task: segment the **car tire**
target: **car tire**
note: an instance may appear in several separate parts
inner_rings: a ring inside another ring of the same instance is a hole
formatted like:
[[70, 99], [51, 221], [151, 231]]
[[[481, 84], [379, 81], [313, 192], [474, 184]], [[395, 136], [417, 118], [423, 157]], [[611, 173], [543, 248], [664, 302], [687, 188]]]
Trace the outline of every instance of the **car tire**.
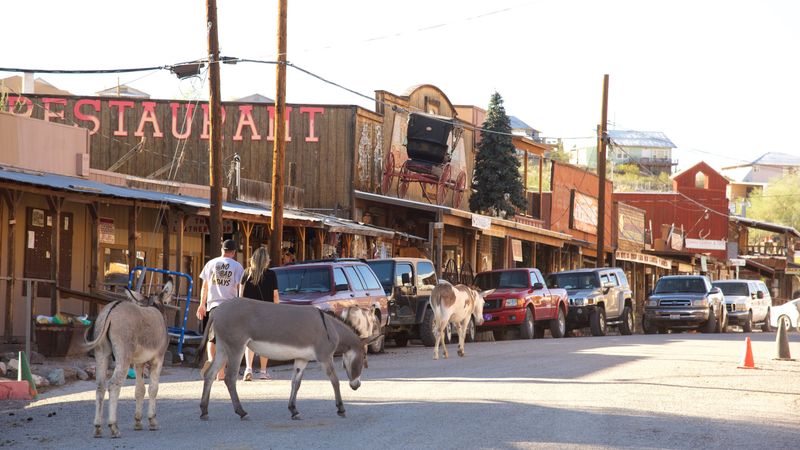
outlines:
[[398, 347], [405, 347], [408, 345], [409, 339], [408, 334], [404, 333], [403, 333], [396, 335], [394, 338], [395, 346]]
[[552, 319], [550, 322], [550, 330], [552, 338], [563, 338], [566, 333], [566, 318], [563, 309], [560, 307], [558, 307], [558, 311], [556, 319]]
[[748, 333], [752, 332], [753, 326], [753, 320], [752, 311], [748, 311], [748, 316], [746, 320], [742, 325], [743, 332]]
[[433, 332], [433, 328], [434, 316], [432, 311], [429, 307], [425, 312], [422, 323], [420, 325], [420, 339], [425, 347], [433, 347], [435, 343], [435, 337]]
[[625, 335], [632, 335], [635, 328], [635, 324], [633, 315], [630, 307], [626, 306], [623, 310], [621, 319], [621, 323], [619, 327], [620, 334]]
[[658, 328], [652, 325], [647, 317], [647, 315], [643, 315], [643, 330], [645, 334], [655, 334], [658, 332]]
[[471, 317], [465, 334], [465, 342], [475, 342], [477, 332], [475, 322], [473, 317]]
[[726, 333], [727, 331], [728, 322], [728, 318], [725, 310], [723, 310], [721, 314], [722, 314], [722, 319], [718, 322], [718, 326], [716, 332], [719, 333]]
[[533, 339], [534, 337], [535, 326], [533, 314], [532, 310], [530, 308], [526, 308], [525, 318], [519, 328], [520, 332], [520, 339]]
[[385, 352], [385, 343], [386, 339], [385, 330], [385, 326], [381, 332], [381, 336], [373, 343], [368, 345], [368, 352], [372, 354], [377, 354]]
[[717, 320], [712, 307], [712, 309], [709, 312], [709, 317], [707, 321], [701, 328], [704, 333], [715, 333], [717, 326]]
[[540, 322], [534, 322], [534, 339], [543, 339], [545, 334], [545, 330], [544, 325]]
[[607, 327], [605, 310], [601, 307], [596, 307], [592, 312], [590, 316], [590, 325], [591, 331], [593, 336], [605, 336], [607, 331]]
[[660, 334], [669, 334], [670, 330], [669, 328], [664, 327], [660, 327], [657, 329], [657, 333]]
[[762, 329], [763, 332], [770, 332], [774, 331], [770, 321], [771, 319], [771, 310], [768, 309], [768, 311], [761, 329]]

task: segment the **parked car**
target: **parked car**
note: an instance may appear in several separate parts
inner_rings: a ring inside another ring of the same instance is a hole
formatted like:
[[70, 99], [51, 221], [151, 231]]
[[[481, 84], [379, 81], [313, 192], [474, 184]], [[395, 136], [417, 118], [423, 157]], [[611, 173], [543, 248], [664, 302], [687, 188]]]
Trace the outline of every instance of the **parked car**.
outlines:
[[728, 318], [728, 323], [740, 325], [744, 332], [751, 332], [756, 323], [761, 325], [763, 331], [771, 331], [770, 317], [772, 304], [772, 300], [766, 285], [761, 281], [736, 279], [738, 280], [724, 280], [714, 281], [712, 285], [719, 288], [724, 295]]
[[273, 269], [276, 274], [281, 303], [296, 305], [312, 305], [327, 313], [338, 315], [346, 307], [357, 306], [370, 311], [378, 317], [383, 337], [370, 345], [369, 350], [373, 353], [383, 352], [385, 337], [385, 328], [388, 318], [388, 302], [381, 284], [373, 271], [363, 260], [353, 259], [328, 259], [293, 264]]
[[549, 289], [540, 271], [534, 268], [524, 268], [522, 269], [506, 269], [478, 273], [474, 282], [482, 291], [495, 290], [484, 295], [484, 323], [480, 328], [493, 330], [497, 338], [503, 338], [508, 328], [517, 328], [522, 339], [540, 338], [544, 337], [545, 327], [549, 327], [551, 334], [554, 338], [562, 338], [566, 332], [567, 303], [568, 299], [566, 289]]
[[670, 330], [699, 329], [706, 333], [719, 332], [724, 332], [727, 326], [727, 314], [724, 297], [720, 289], [712, 285], [708, 277], [697, 275], [674, 275], [663, 277], [659, 279], [653, 292], [648, 296], [643, 319], [643, 327], [646, 334], [665, 333]]
[[410, 339], [419, 339], [427, 346], [433, 346], [435, 342], [433, 331], [433, 315], [430, 305], [430, 294], [438, 282], [433, 263], [428, 259], [396, 257], [396, 258], [370, 260], [366, 262], [373, 270], [377, 276], [388, 299], [388, 321], [386, 331], [386, 338], [394, 340], [396, 345], [400, 347], [405, 347]]
[[593, 336], [604, 336], [609, 325], [618, 327], [620, 334], [631, 335], [635, 328], [634, 315], [635, 307], [630, 287], [624, 271], [618, 268], [588, 268], [561, 272], [550, 274], [547, 278], [547, 284], [552, 287], [565, 289], [569, 298], [569, 312], [567, 316], [567, 330], [589, 326]]
[[800, 331], [800, 298], [785, 303], [781, 305], [772, 307], [770, 323], [772, 327], [777, 328], [781, 322], [781, 320], [785, 320], [784, 324], [787, 328], [787, 331], [794, 330]]

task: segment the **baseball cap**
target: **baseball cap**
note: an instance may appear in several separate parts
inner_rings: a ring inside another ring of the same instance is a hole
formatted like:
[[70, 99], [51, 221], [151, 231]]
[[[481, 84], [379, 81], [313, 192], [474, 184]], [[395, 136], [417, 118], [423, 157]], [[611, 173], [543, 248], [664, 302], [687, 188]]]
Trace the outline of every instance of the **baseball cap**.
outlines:
[[231, 239], [228, 239], [222, 242], [222, 249], [226, 251], [234, 251], [238, 249], [238, 245], [235, 241]]

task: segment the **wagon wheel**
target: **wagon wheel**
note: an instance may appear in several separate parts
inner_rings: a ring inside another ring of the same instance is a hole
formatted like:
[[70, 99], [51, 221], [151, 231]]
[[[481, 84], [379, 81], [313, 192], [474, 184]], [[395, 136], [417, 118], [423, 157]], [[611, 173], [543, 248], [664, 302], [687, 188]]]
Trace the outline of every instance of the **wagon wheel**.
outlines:
[[405, 198], [408, 190], [409, 185], [408, 176], [409, 176], [405, 162], [402, 167], [398, 176], [398, 180], [397, 189], [398, 198]]
[[387, 158], [384, 170], [381, 186], [381, 194], [387, 195], [392, 184], [393, 179], [394, 175], [394, 157], [392, 152], [390, 151], [387, 156]]
[[462, 199], [463, 193], [465, 189], [466, 175], [465, 171], [461, 170], [458, 175], [455, 184], [453, 194], [453, 207], [458, 208]]
[[436, 200], [437, 205], [443, 205], [444, 203], [447, 190], [451, 185], [450, 174], [451, 176], [451, 167], [449, 163], [444, 165], [441, 176], [438, 182]]

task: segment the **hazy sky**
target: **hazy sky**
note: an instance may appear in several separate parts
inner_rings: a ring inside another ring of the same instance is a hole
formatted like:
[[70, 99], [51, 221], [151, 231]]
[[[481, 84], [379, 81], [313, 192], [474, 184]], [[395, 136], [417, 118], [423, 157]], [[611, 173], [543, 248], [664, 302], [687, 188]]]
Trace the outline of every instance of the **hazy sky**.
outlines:
[[[751, 160], [770, 150], [800, 155], [800, 1], [646, 1], [406, 0], [399, 2], [356, 0], [290, 0], [288, 8], [288, 59], [292, 63], [371, 97], [376, 89], [399, 93], [416, 84], [434, 84], [443, 90], [453, 103], [486, 106], [494, 89], [504, 97], [506, 110], [550, 137], [591, 137], [600, 118], [603, 73], [610, 74], [609, 118], [614, 128], [662, 131], [676, 143], [680, 168], [703, 159], [718, 167]], [[4, 15], [1, 67], [80, 69], [161, 66], [206, 56], [205, 0], [80, 1], [76, 2], [30, 0]], [[220, 47], [223, 55], [275, 61], [277, 0], [218, 0]], [[275, 69], [273, 65], [241, 64], [222, 68], [222, 95], [226, 100], [257, 93], [275, 98]], [[374, 103], [289, 68], [286, 94], [290, 103], [356, 104], [373, 109]], [[166, 71], [119, 75], [119, 81], [151, 94], [153, 98], [207, 97], [208, 88], [201, 78], [181, 81]], [[90, 95], [117, 84], [117, 75], [38, 75], [53, 84], [76, 94]], [[14, 74], [0, 71], [0, 78]]]

